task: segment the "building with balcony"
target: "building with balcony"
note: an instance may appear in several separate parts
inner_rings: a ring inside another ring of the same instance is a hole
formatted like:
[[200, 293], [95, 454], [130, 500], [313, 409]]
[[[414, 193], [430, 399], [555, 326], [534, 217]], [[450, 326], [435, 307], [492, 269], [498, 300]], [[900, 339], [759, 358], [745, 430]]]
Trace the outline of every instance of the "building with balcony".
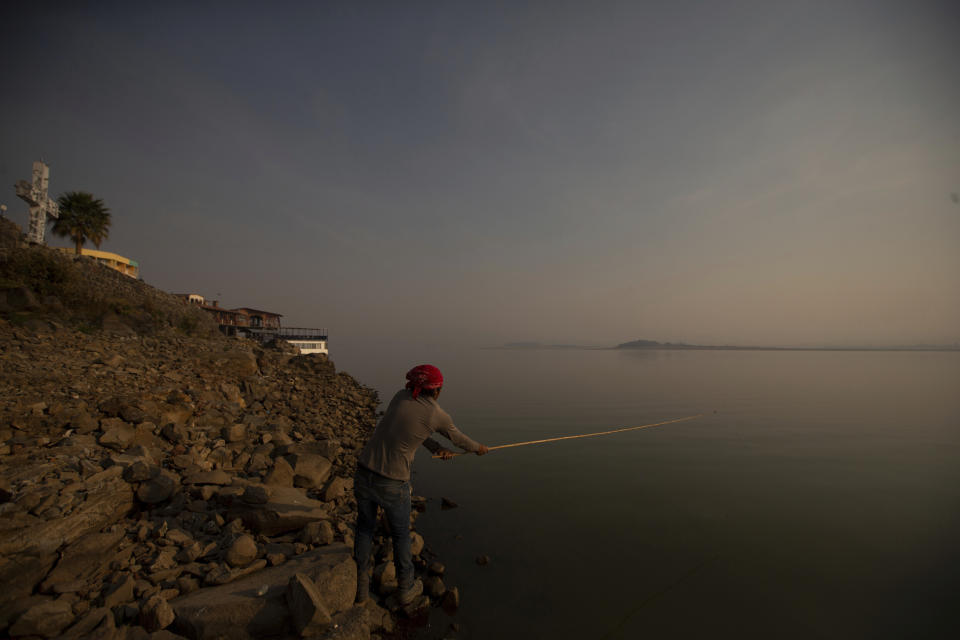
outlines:
[[224, 335], [251, 338], [265, 344], [275, 340], [283, 340], [297, 347], [301, 354], [312, 354], [316, 353], [328, 355], [327, 341], [328, 337], [325, 329], [286, 327], [281, 326], [281, 314], [250, 308], [227, 309], [220, 306], [218, 300], [208, 301], [201, 294], [174, 294], [192, 304], [198, 306], [213, 315]]

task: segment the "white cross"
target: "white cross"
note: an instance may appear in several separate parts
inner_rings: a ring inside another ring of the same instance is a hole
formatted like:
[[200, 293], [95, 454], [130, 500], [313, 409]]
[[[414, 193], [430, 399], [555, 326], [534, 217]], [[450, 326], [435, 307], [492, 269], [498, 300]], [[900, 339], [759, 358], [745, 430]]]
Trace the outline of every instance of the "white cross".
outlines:
[[28, 239], [31, 243], [43, 244], [48, 214], [52, 218], [59, 218], [59, 207], [57, 202], [48, 196], [49, 167], [41, 161], [35, 161], [33, 165], [32, 184], [24, 180], [18, 181], [15, 186], [17, 196], [29, 203], [30, 213], [30, 221]]

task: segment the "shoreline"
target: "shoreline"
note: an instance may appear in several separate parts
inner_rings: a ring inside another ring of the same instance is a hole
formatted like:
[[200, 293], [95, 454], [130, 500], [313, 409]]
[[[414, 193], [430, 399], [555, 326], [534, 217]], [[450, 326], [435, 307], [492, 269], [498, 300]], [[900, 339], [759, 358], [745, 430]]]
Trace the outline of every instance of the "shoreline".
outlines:
[[376, 425], [378, 393], [337, 369], [325, 355], [301, 355], [283, 342], [271, 347], [221, 335], [206, 315], [166, 293], [93, 263], [21, 243], [15, 235], [0, 234], [8, 259], [0, 265], [0, 356], [5, 370], [0, 383], [0, 578], [7, 587], [0, 597], [0, 635], [41, 637], [172, 638], [300, 638], [304, 633], [316, 637], [391, 638], [399, 622], [441, 602], [457, 605], [460, 592], [442, 584], [442, 565], [428, 563], [423, 538], [411, 528], [417, 569], [432, 593], [401, 609], [388, 597], [396, 587], [389, 541], [378, 531], [372, 599], [356, 605], [356, 566], [352, 554], [356, 507], [352, 489], [357, 456]]

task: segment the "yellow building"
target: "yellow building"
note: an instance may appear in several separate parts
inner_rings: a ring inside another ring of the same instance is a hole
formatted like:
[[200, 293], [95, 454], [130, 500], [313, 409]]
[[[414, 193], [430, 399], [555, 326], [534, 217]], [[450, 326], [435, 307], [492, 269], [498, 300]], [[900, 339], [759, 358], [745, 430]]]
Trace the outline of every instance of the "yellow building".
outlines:
[[[83, 248], [82, 255], [92, 257], [98, 262], [125, 275], [135, 278], [139, 276], [139, 266], [138, 262], [114, 253]], [[75, 254], [75, 250], [71, 248], [61, 248], [58, 250], [71, 254]]]

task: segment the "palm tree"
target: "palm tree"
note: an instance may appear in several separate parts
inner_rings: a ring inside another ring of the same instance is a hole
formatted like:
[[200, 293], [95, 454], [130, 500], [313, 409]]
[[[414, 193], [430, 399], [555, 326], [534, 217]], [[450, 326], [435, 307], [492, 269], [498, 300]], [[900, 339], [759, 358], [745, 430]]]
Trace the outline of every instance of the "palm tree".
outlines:
[[61, 237], [70, 237], [75, 244], [77, 256], [82, 254], [81, 248], [88, 239], [98, 248], [103, 240], [108, 237], [111, 220], [110, 212], [101, 199], [94, 198], [92, 194], [86, 192], [74, 191], [63, 194], [58, 198], [59, 210], [59, 217], [54, 223], [52, 229], [53, 233]]

